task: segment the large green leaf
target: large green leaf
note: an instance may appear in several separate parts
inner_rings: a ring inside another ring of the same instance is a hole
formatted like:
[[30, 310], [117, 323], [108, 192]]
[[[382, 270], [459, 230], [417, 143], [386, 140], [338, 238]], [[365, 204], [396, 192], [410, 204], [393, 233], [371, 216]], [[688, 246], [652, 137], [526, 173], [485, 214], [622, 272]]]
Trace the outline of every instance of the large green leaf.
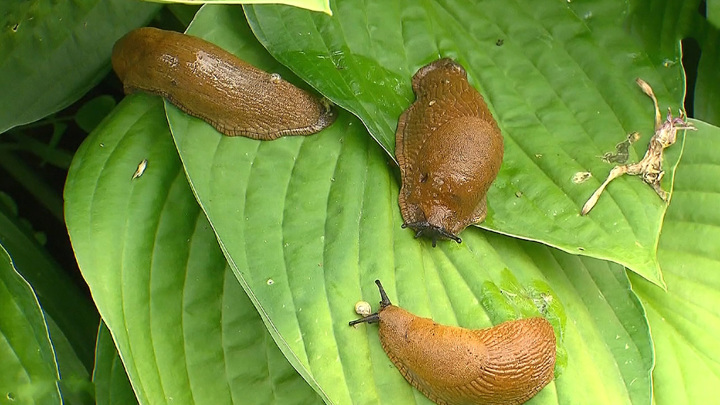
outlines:
[[2, 245], [0, 245], [0, 357], [2, 361], [2, 368], [0, 372], [0, 402], [5, 403], [40, 404], [62, 404], [58, 386], [59, 376], [55, 357], [43, 314], [32, 288], [15, 269], [9, 255]]
[[695, 120], [699, 130], [688, 137], [682, 163], [677, 175], [676, 192], [668, 211], [660, 242], [659, 255], [668, 287], [666, 292], [636, 277], [632, 277], [632, 285], [645, 303], [657, 354], [657, 363], [653, 374], [656, 403], [660, 405], [715, 403], [720, 397], [720, 346], [717, 338], [720, 334], [720, 244], [720, 216], [717, 208], [720, 203], [720, 161], [716, 153], [720, 135], [720, 129]]
[[[666, 206], [653, 191], [636, 178], [622, 178], [613, 182], [589, 216], [580, 217], [580, 208], [612, 168], [599, 157], [609, 151], [631, 131], [640, 131], [643, 137], [632, 149], [630, 159], [641, 157], [653, 131], [653, 110], [651, 101], [635, 86], [634, 79], [640, 77], [652, 84], [663, 108], [682, 106], [683, 80], [678, 42], [648, 47], [634, 31], [657, 32], [663, 28], [659, 21], [631, 19], [627, 3], [600, 0], [577, 2], [509, 2], [446, 0], [434, 2], [401, 1], [397, 2], [344, 0], [331, 3], [335, 13], [333, 18], [283, 6], [254, 6], [245, 8], [254, 33], [274, 56], [334, 102], [356, 114], [385, 149], [392, 155], [397, 118], [413, 99], [409, 79], [420, 66], [440, 57], [454, 57], [466, 67], [471, 82], [484, 94], [505, 136], [505, 156], [500, 173], [488, 195], [489, 213], [483, 227], [556, 246], [571, 253], [580, 253], [624, 264], [655, 283], [662, 284], [655, 251]], [[668, 155], [666, 189], [670, 187], [681, 147], [676, 148]], [[574, 173], [590, 171], [594, 178], [581, 184], [572, 183]]]
[[34, 121], [57, 111], [73, 103], [95, 85], [107, 73], [112, 45], [122, 34], [148, 20], [159, 9], [157, 5], [124, 0], [80, 0], [60, 1], [56, 0], [16, 1], [11, 0], [0, 2], [0, 90], [0, 133], [14, 126]]
[[[621, 267], [593, 259], [575, 257], [547, 247], [473, 229], [465, 232], [462, 245], [442, 244], [435, 250], [399, 227], [401, 220], [397, 205], [398, 181], [390, 169], [393, 164], [357, 119], [342, 111], [335, 125], [317, 135], [260, 142], [244, 138], [225, 138], [201, 121], [182, 114], [166, 102], [171, 129], [194, 192], [206, 212], [237, 277], [250, 294], [276, 341], [296, 368], [330, 403], [428, 403], [426, 399], [404, 382], [381, 349], [374, 327], [348, 328], [347, 321], [356, 317], [352, 309], [357, 300], [377, 301], [374, 278], [383, 280], [393, 301], [423, 316], [431, 316], [439, 322], [477, 328], [517, 317], [543, 314], [553, 321], [559, 337], [559, 379], [536, 400], [540, 403], [569, 402], [581, 398], [600, 403], [650, 402], [650, 374], [653, 358], [646, 321]], [[228, 7], [205, 7], [193, 22], [190, 32], [209, 32], [213, 41], [264, 69], [283, 72], [273, 61], [242, 44], [247, 34], [237, 22], [241, 11]]]
[[[394, 226], [400, 220], [395, 208], [398, 184], [388, 172], [382, 151], [367, 137], [359, 122], [343, 114], [334, 129], [306, 139], [287, 139], [265, 143], [204, 133], [195, 124], [174, 133], [195, 189], [242, 283], [250, 289], [268, 322], [268, 326], [291, 361], [331, 403], [363, 403], [377, 397], [388, 403], [426, 402], [406, 385], [380, 348], [376, 330], [371, 327], [364, 333], [347, 327], [355, 300], [377, 300], [372, 279], [383, 279], [394, 301], [421, 315], [433, 317], [436, 321], [478, 328], [522, 315], [536, 315], [544, 297], [555, 303], [546, 315], [557, 320], [568, 318], [567, 327], [558, 329], [564, 340], [559, 353], [567, 353], [567, 369], [556, 382], [557, 386], [541, 397], [545, 401], [572, 402], [574, 398], [594, 398], [598, 403], [649, 402], [652, 352], [642, 311], [630, 292], [622, 267], [587, 258], [583, 259], [542, 246], [477, 231], [468, 233], [462, 246], [446, 245], [434, 250], [424, 250], [411, 235]], [[518, 297], [515, 302], [504, 297]]]
[[[192, 196], [164, 120], [161, 99], [138, 94], [123, 101], [113, 113], [80, 147], [72, 164], [65, 189], [67, 225], [78, 262], [98, 308], [113, 337], [140, 403], [163, 403], [171, 400], [181, 403], [215, 404], [222, 403], [313, 403], [318, 397], [287, 362], [265, 329], [258, 314], [228, 268], [210, 226]], [[141, 178], [131, 179], [139, 163], [147, 158], [147, 168]]]

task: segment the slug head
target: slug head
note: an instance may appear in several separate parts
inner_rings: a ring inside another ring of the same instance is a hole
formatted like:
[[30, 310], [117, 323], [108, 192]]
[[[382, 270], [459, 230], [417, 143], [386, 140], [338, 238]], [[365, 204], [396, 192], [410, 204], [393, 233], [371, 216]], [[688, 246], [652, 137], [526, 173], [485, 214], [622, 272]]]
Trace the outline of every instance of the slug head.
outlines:
[[409, 227], [415, 231], [415, 238], [418, 238], [422, 236], [426, 236], [432, 240], [432, 246], [436, 247], [437, 240], [442, 239], [446, 239], [453, 240], [458, 243], [462, 242], [461, 238], [442, 227], [434, 225], [427, 221], [421, 221], [423, 222], [405, 223], [401, 224], [403, 229]]
[[375, 323], [379, 322], [380, 318], [379, 314], [387, 307], [392, 305], [380, 281], [379, 280], [375, 280], [376, 285], [378, 286], [381, 297], [380, 306], [378, 312], [371, 314], [360, 319], [349, 322], [349, 326], [352, 326], [361, 323], [365, 322], [370, 323]]

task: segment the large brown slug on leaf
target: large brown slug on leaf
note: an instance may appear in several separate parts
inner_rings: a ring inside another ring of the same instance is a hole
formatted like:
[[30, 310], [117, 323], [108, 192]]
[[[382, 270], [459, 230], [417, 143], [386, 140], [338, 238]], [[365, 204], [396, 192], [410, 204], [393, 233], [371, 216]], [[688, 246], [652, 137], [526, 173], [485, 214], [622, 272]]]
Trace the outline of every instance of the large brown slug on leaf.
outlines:
[[335, 113], [328, 102], [294, 86], [277, 75], [260, 70], [213, 44], [198, 38], [175, 32], [146, 27], [132, 31], [119, 40], [113, 48], [112, 59], [113, 68], [123, 83], [126, 93], [142, 91], [162, 96], [188, 114], [203, 119], [225, 135], [232, 136], [239, 135], [262, 140], [271, 140], [287, 135], [307, 135], [315, 133], [330, 125], [335, 120]]
[[349, 323], [351, 326], [362, 322], [379, 323], [379, 335], [382, 346], [388, 356], [408, 382], [435, 403], [445, 405], [496, 404], [520, 404], [531, 398], [553, 379], [556, 354], [556, 338], [551, 324], [543, 318], [530, 318], [505, 322], [487, 329], [473, 330], [437, 324], [430, 319], [416, 316], [403, 309], [391, 304], [379, 280], [375, 280], [382, 298], [378, 312]]
[[462, 66], [448, 58], [435, 61], [418, 70], [412, 79], [412, 86], [417, 99], [400, 117], [396, 134], [396, 156], [401, 172], [402, 185], [399, 197], [399, 203], [404, 222], [403, 227], [410, 227], [416, 231], [416, 236], [426, 235], [431, 238], [434, 246], [438, 238], [446, 238], [461, 242], [458, 234], [470, 224], [482, 222], [486, 216], [486, 193], [499, 171], [504, 151], [502, 135], [483, 98], [468, 82], [466, 72]]

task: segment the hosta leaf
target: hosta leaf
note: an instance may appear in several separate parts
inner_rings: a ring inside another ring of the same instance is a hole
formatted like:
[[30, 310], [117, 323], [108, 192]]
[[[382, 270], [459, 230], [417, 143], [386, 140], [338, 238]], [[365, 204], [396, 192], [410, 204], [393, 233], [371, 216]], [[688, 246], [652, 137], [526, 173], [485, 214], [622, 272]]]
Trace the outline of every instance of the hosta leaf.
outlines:
[[[655, 283], [662, 284], [655, 251], [666, 204], [636, 178], [622, 178], [614, 181], [591, 214], [582, 218], [578, 211], [613, 167], [600, 159], [633, 131], [640, 131], [643, 139], [631, 148], [630, 159], [635, 162], [642, 156], [654, 129], [652, 102], [635, 86], [634, 78], [641, 77], [653, 86], [663, 109], [682, 106], [683, 84], [678, 43], [666, 43], [646, 48], [643, 34], [661, 29], [660, 21], [633, 19], [626, 3], [602, 1], [566, 2], [539, 1], [530, 3], [479, 1], [396, 2], [347, 0], [331, 2], [335, 15], [330, 17], [281, 6], [253, 6], [245, 8], [254, 33], [276, 58], [337, 104], [356, 114], [391, 157], [394, 150], [394, 134], [398, 117], [413, 99], [409, 78], [421, 66], [440, 57], [453, 57], [466, 67], [471, 83], [483, 93], [505, 136], [505, 156], [500, 173], [489, 193], [489, 214], [482, 227], [555, 246], [572, 253], [580, 253], [621, 263]], [[679, 158], [679, 147], [671, 152], [666, 162], [666, 189], [671, 187], [673, 169]], [[572, 181], [575, 173], [592, 172], [593, 178], [579, 185]]]
[[0, 358], [2, 358], [2, 371], [0, 371], [0, 398], [6, 403], [40, 404], [62, 404], [58, 387], [59, 377], [56, 361], [44, 316], [32, 288], [15, 269], [9, 255], [2, 245], [0, 245], [0, 315]]
[[123, 405], [138, 404], [129, 381], [122, 362], [117, 351], [109, 331], [104, 323], [101, 323], [98, 331], [96, 349], [96, 359], [95, 368], [93, 372], [93, 381], [95, 385], [95, 391], [96, 403], [100, 405], [110, 405], [114, 404]]
[[94, 86], [107, 73], [112, 44], [124, 33], [148, 20], [158, 9], [158, 5], [122, 0], [73, 0], [67, 1], [40, 0], [36, 1], [3, 1], [0, 5], [0, 87], [0, 134], [12, 127], [37, 120], [70, 105]]
[[[695, 95], [694, 104], [695, 118], [703, 120], [716, 125], [720, 125], [720, 84], [718, 80], [718, 72], [717, 67], [720, 62], [720, 28], [706, 23], [702, 35], [698, 38], [702, 51], [699, 62], [697, 73], [697, 80], [695, 86]], [[720, 20], [720, 13], [717, 18]]]
[[[560, 338], [558, 357], [558, 379], [537, 398], [536, 403], [568, 403], [582, 398], [583, 403], [648, 403], [651, 397], [649, 373], [654, 359], [644, 314], [630, 287], [621, 266], [594, 259], [576, 257], [535, 243], [520, 241], [473, 228], [463, 233], [463, 244], [445, 243], [433, 250], [428, 242], [415, 240], [411, 232], [400, 229], [401, 217], [397, 206], [398, 180], [392, 170], [393, 164], [357, 119], [342, 111], [335, 125], [314, 136], [283, 138], [269, 143], [222, 136], [202, 121], [186, 116], [166, 102], [171, 129], [194, 192], [208, 216], [236, 275], [260, 310], [268, 328], [290, 361], [329, 403], [429, 403], [405, 382], [381, 349], [374, 326], [348, 327], [347, 322], [356, 317], [352, 309], [356, 300], [378, 301], [374, 280], [382, 279], [393, 301], [422, 316], [430, 316], [439, 322], [479, 329], [508, 319], [543, 314], [552, 321]], [[241, 17], [239, 10], [231, 7], [205, 7], [192, 24], [191, 33], [208, 32], [208, 38], [262, 68], [296, 80], [267, 58], [242, 42], [249, 35], [237, 22]]]
[[[309, 10], [323, 12], [332, 15], [332, 11], [330, 7], [329, 0], [202, 0], [202, 3], [211, 4], [215, 3], [218, 4], [284, 4]], [[152, 0], [162, 3], [187, 3], [187, 1], [177, 0]]]
[[[67, 225], [78, 262], [98, 308], [112, 335], [140, 403], [239, 403], [311, 403], [318, 398], [287, 362], [263, 327], [262, 321], [226, 265], [211, 228], [192, 196], [163, 118], [162, 103], [159, 98], [139, 95], [123, 101], [78, 150], [69, 174], [65, 192]], [[147, 168], [140, 178], [132, 179], [139, 163], [147, 159]]]
[[720, 216], [717, 209], [720, 199], [720, 161], [716, 154], [717, 144], [720, 139], [720, 128], [694, 121], [699, 130], [688, 136], [682, 162], [677, 174], [676, 191], [669, 209], [660, 241], [659, 255], [667, 283], [666, 292], [636, 277], [631, 277], [633, 286], [646, 305], [657, 355], [657, 363], [653, 374], [656, 403], [660, 405], [714, 403], [720, 396], [720, 348], [716, 342], [720, 332], [720, 246], [717, 242], [720, 237]]
[[92, 368], [94, 355], [92, 350], [94, 330], [97, 328], [98, 316], [91, 302], [83, 291], [57, 262], [50, 256], [45, 248], [38, 242], [31, 227], [17, 216], [17, 212], [7, 205], [0, 203], [0, 243], [12, 256], [14, 265], [31, 286], [45, 313], [57, 326], [74, 350], [75, 354], [84, 365], [88, 375]]

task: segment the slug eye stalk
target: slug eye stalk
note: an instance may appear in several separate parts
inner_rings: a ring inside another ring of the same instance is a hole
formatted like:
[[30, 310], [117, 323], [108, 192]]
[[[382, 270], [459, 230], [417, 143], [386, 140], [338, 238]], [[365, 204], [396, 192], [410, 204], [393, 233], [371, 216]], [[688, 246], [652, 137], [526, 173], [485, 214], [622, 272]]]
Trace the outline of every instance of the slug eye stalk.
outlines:
[[375, 280], [376, 285], [378, 286], [381, 297], [380, 305], [380, 309], [378, 311], [360, 319], [349, 322], [349, 327], [360, 323], [376, 323], [380, 321], [379, 314], [380, 311], [389, 306], [392, 305], [380, 281], [379, 280]]

